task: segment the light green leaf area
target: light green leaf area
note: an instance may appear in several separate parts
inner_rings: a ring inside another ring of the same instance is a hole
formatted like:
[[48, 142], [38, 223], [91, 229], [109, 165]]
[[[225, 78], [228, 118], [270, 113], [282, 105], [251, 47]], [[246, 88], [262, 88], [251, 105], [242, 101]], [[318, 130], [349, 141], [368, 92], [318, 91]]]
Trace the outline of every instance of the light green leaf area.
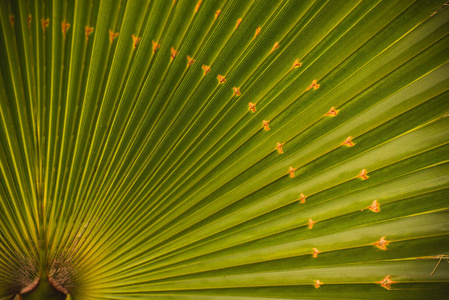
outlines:
[[0, 0], [0, 299], [187, 299], [448, 299], [449, 285], [449, 6], [446, 0], [301, 1], [289, 0], [62, 0]]

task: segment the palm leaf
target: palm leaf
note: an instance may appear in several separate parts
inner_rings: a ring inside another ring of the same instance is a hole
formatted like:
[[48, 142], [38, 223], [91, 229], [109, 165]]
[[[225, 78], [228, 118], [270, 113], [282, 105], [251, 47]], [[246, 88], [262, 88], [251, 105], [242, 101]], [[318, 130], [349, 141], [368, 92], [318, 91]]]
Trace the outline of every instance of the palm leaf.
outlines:
[[449, 219], [447, 198], [449, 194], [449, 54], [449, 10], [444, 0], [408, 1], [244, 1], [229, 0], [127, 1], [1, 1], [0, 70], [0, 299], [344, 299], [445, 299], [449, 285]]

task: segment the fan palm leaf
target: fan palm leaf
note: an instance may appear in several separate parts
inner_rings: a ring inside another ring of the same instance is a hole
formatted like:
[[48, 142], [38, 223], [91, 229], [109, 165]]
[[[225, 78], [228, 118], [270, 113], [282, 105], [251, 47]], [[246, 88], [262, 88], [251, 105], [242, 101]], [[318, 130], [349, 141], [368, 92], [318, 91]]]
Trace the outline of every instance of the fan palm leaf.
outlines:
[[20, 0], [0, 2], [0, 299], [401, 299], [446, 298], [449, 287], [449, 203], [449, 10], [444, 0], [395, 1], [352, 1], [122, 0], [39, 1]]

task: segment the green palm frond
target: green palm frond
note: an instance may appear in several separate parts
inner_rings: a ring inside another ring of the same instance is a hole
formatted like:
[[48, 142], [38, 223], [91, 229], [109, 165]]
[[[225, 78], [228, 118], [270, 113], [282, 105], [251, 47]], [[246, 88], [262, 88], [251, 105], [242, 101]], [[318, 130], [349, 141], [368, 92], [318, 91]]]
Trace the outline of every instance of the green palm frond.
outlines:
[[446, 0], [305, 1], [173, 0], [112, 0], [48, 1], [0, 1], [0, 299], [398, 299], [445, 299], [449, 289], [449, 101], [449, 11]]

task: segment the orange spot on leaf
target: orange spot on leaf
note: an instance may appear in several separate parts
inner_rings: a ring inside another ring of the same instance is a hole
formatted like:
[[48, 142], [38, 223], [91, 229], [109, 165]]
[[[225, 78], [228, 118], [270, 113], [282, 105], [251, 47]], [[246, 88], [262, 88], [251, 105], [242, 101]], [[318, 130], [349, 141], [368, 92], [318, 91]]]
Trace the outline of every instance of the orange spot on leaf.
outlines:
[[[251, 102], [248, 103], [249, 108], [252, 113], [256, 112], [256, 105]], [[263, 125], [264, 123], [263, 127], [266, 129], [264, 130], [269, 130], [268, 123], [267, 121], [262, 121], [264, 122]]]
[[378, 200], [374, 200], [373, 203], [367, 208], [369, 209], [373, 212], [378, 213], [380, 212], [380, 206], [377, 201]]
[[291, 178], [295, 177], [295, 173], [294, 173], [297, 169], [290, 166], [289, 168], [289, 172], [288, 172]]
[[216, 11], [215, 15], [215, 19], [217, 19], [221, 12], [220, 8], [219, 10]]
[[381, 237], [379, 241], [375, 242], [373, 245], [382, 250], [387, 250], [386, 246], [390, 244], [389, 243], [386, 239], [385, 241], [385, 236], [383, 237]]
[[27, 18], [27, 22], [28, 28], [29, 30], [31, 26], [31, 23], [32, 17], [30, 13]]
[[178, 51], [175, 49], [173, 48], [175, 47], [171, 47], [171, 56], [170, 54], [171, 60], [175, 60], [173, 59], [178, 55]]
[[308, 225], [308, 229], [312, 229], [314, 224], [317, 222], [315, 221], [314, 221], [311, 219], [309, 219]]
[[242, 21], [242, 18], [239, 18], [236, 23], [236, 25], [235, 29], [237, 29]]
[[350, 135], [349, 138], [348, 136], [342, 144], [343, 145], [348, 146], [346, 147], [351, 147], [355, 145], [356, 144], [352, 142], [352, 138]]
[[133, 49], [136, 49], [137, 45], [141, 40], [141, 38], [136, 36], [133, 34], [132, 33], [133, 45]]
[[322, 285], [324, 284], [318, 280], [316, 280], [314, 285], [316, 289], [317, 287], [317, 289]]
[[303, 204], [307, 201], [305, 201], [307, 197], [306, 195], [305, 197], [305, 195], [301, 193], [300, 196], [299, 200], [301, 204]]
[[275, 42], [275, 43], [271, 51], [270, 50], [270, 54], [274, 51], [280, 47], [278, 46], [280, 46], [278, 42]]
[[284, 144], [285, 143], [281, 143], [277, 142], [276, 150], [281, 154], [284, 153], [282, 148]]
[[253, 39], [254, 39], [260, 34], [261, 30], [261, 29], [262, 28], [258, 27], [255, 32], [255, 35]]
[[15, 16], [13, 15], [9, 15], [9, 19], [11, 26], [14, 26], [15, 18]]
[[65, 37], [67, 31], [70, 27], [70, 24], [65, 21], [64, 20], [61, 24], [61, 28], [64, 36]]
[[295, 68], [299, 67], [303, 64], [298, 60], [300, 59], [296, 59], [293, 64], [293, 65], [290, 70], [294, 69]]
[[392, 289], [391, 288], [391, 284], [397, 283], [396, 282], [390, 279], [391, 275], [389, 275], [387, 276], [383, 279], [380, 281], [375, 283], [382, 285], [381, 286], [384, 288], [388, 290]]
[[157, 42], [153, 40], [152, 39], [152, 44], [153, 54], [155, 54], [157, 50], [158, 49], [159, 49], [161, 45]]
[[240, 88], [237, 87], [233, 87], [234, 93], [233, 95], [236, 96], [240, 96], [241, 95]]
[[226, 78], [225, 77], [221, 75], [217, 75], [217, 78], [219, 82], [219, 84], [223, 84], [226, 80]]
[[328, 116], [336, 116], [338, 114], [338, 110], [334, 110], [336, 109], [334, 107], [330, 107], [332, 108], [325, 114]]
[[366, 169], [364, 169], [359, 173], [360, 174], [355, 177], [358, 178], [359, 178], [363, 180], [366, 180], [370, 177], [367, 174], [367, 173]]
[[317, 258], [318, 254], [322, 252], [317, 249], [318, 248], [313, 248], [313, 258]]
[[270, 130], [269, 123], [270, 121], [263, 120], [263, 124], [262, 127], [263, 127], [265, 131], [269, 131]]
[[204, 75], [208, 74], [210, 71], [211, 70], [209, 66], [203, 65], [202, 64], [202, 68], [204, 71]]
[[42, 29], [45, 33], [46, 27], [48, 27], [49, 23], [49, 19], [47, 18], [46, 20], [42, 19], [41, 20]]
[[94, 28], [93, 27], [85, 26], [85, 30], [86, 40], [87, 42], [89, 35], [93, 32]]
[[196, 6], [194, 11], [195, 13], [198, 12], [200, 6], [202, 2], [202, 0], [199, 0]]
[[306, 89], [309, 90], [313, 88], [315, 90], [319, 88], [320, 86], [321, 85], [317, 84], [317, 80], [313, 80], [311, 85]]
[[114, 33], [113, 31], [109, 30], [109, 37], [111, 44], [115, 38], [120, 34], [118, 33]]
[[187, 65], [188, 67], [194, 63], [196, 61], [189, 56], [187, 56], [187, 61], [188, 61]]

